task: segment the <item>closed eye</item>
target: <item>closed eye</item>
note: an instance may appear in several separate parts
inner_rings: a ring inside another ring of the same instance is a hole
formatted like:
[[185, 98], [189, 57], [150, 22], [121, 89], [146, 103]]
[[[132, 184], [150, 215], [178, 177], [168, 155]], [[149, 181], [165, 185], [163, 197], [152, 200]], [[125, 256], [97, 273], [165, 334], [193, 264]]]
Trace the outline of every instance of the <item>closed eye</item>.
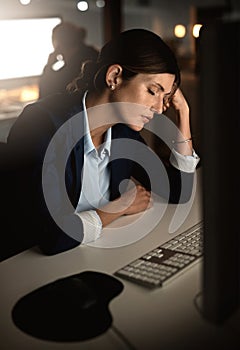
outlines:
[[148, 89], [148, 92], [152, 95], [154, 96], [155, 94], [155, 92], [150, 89]]

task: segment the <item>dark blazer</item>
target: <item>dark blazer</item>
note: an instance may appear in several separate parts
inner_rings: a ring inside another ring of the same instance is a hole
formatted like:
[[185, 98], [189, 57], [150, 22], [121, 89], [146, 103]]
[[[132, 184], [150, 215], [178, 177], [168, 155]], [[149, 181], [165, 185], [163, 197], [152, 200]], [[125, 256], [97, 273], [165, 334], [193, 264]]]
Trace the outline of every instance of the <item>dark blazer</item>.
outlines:
[[[84, 160], [83, 147], [83, 138], [79, 136], [83, 129], [81, 112], [83, 108], [82, 103], [82, 92], [71, 93], [60, 93], [47, 97], [25, 107], [13, 126], [8, 137], [8, 145], [11, 151], [12, 169], [15, 175], [14, 179], [11, 183], [12, 198], [14, 198], [14, 211], [18, 212], [17, 225], [22, 227], [36, 237], [36, 241], [44, 254], [52, 255], [75, 247], [80, 244], [83, 238], [83, 232], [77, 232], [78, 239], [71, 237], [60, 228], [53, 219], [45, 202], [42, 186], [42, 166], [47, 148], [55, 133], [68, 123], [65, 131], [61, 134], [58, 151], [52, 154], [52, 158], [59, 157], [61, 158], [68, 154], [67, 145], [73, 145], [71, 152], [67, 157], [65, 172], [65, 184], [68, 196], [72, 206], [76, 209], [81, 190], [81, 174]], [[109, 165], [110, 169], [110, 201], [120, 196], [119, 185], [124, 179], [128, 179], [132, 176], [142, 183], [147, 189], [151, 189], [161, 195], [168, 198], [170, 202], [187, 201], [191, 194], [193, 174], [183, 173], [171, 166], [166, 166], [161, 173], [153, 175], [154, 181], [150, 180], [145, 167], [140, 165], [148, 155], [142, 153], [141, 147], [137, 145], [145, 143], [139, 132], [134, 131], [124, 124], [118, 124], [112, 127], [112, 138], [111, 157]], [[64, 218], [73, 217], [73, 213], [62, 207], [62, 189], [58, 186], [59, 180], [58, 170], [54, 169], [53, 183], [49, 185], [50, 196], [55, 203], [60, 216]], [[77, 114], [78, 122], [77, 126], [70, 123]], [[167, 190], [169, 181], [171, 191]], [[168, 176], [163, 176], [166, 169]], [[123, 159], [122, 154], [127, 155]], [[182, 194], [182, 186], [185, 188]], [[136, 154], [138, 158], [134, 161]]]

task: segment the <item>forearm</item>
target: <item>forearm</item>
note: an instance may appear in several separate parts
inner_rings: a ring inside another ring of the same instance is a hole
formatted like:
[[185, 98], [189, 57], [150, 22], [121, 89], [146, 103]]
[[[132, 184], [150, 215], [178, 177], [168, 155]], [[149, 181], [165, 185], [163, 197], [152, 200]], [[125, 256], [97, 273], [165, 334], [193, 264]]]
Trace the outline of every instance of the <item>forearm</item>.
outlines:
[[176, 138], [173, 145], [176, 151], [181, 154], [184, 155], [192, 155], [193, 150], [192, 139], [191, 131], [190, 126], [190, 115], [189, 108], [186, 104], [186, 106], [183, 106], [181, 110], [180, 109], [176, 111], [176, 115], [178, 131]]
[[113, 201], [108, 203], [107, 205], [102, 208], [96, 210], [96, 211], [100, 218], [102, 222], [102, 226], [104, 227], [120, 217], [124, 215], [129, 215], [141, 212], [151, 207], [152, 206], [151, 193], [144, 188], [144, 187], [140, 185], [136, 185], [136, 186], [126, 192], [117, 199]]
[[96, 211], [100, 218], [102, 223], [103, 228], [123, 215], [125, 215], [127, 210], [126, 206], [124, 209], [124, 206], [120, 198], [116, 200], [111, 202], [105, 206], [96, 210]]
[[174, 108], [176, 116], [176, 120], [177, 130], [178, 130], [173, 141], [173, 146], [175, 150], [179, 153], [183, 155], [192, 155], [193, 151], [192, 139], [190, 125], [190, 111], [189, 106], [185, 98], [180, 89], [178, 89], [173, 96], [172, 100], [170, 105]]

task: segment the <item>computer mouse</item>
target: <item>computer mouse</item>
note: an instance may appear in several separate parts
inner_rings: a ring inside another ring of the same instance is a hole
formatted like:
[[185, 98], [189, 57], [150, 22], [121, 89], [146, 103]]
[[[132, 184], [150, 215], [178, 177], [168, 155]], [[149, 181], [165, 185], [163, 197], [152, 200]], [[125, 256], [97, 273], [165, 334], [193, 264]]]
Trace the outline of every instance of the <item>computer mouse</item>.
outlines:
[[24, 332], [41, 339], [64, 342], [68, 341], [79, 341], [89, 339], [99, 335], [106, 331], [112, 325], [112, 316], [109, 310], [109, 304], [112, 299], [121, 293], [123, 289], [123, 284], [116, 278], [110, 275], [104, 273], [93, 271], [87, 271], [58, 279], [31, 292], [20, 299], [14, 306], [12, 312], [12, 318], [15, 325]]

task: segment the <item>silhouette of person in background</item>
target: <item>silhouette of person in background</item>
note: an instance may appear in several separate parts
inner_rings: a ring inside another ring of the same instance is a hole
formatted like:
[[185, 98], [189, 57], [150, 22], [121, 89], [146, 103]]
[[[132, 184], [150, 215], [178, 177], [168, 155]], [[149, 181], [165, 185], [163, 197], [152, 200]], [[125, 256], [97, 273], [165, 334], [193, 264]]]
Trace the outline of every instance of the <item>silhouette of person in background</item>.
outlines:
[[87, 33], [85, 28], [77, 26], [69, 22], [62, 22], [52, 29], [52, 40], [54, 51], [49, 55], [47, 63], [39, 80], [39, 98], [58, 92], [62, 92], [65, 91], [66, 87], [79, 73], [81, 69], [82, 63], [88, 60], [96, 61], [98, 54], [98, 50], [93, 46], [87, 45], [85, 41]]

